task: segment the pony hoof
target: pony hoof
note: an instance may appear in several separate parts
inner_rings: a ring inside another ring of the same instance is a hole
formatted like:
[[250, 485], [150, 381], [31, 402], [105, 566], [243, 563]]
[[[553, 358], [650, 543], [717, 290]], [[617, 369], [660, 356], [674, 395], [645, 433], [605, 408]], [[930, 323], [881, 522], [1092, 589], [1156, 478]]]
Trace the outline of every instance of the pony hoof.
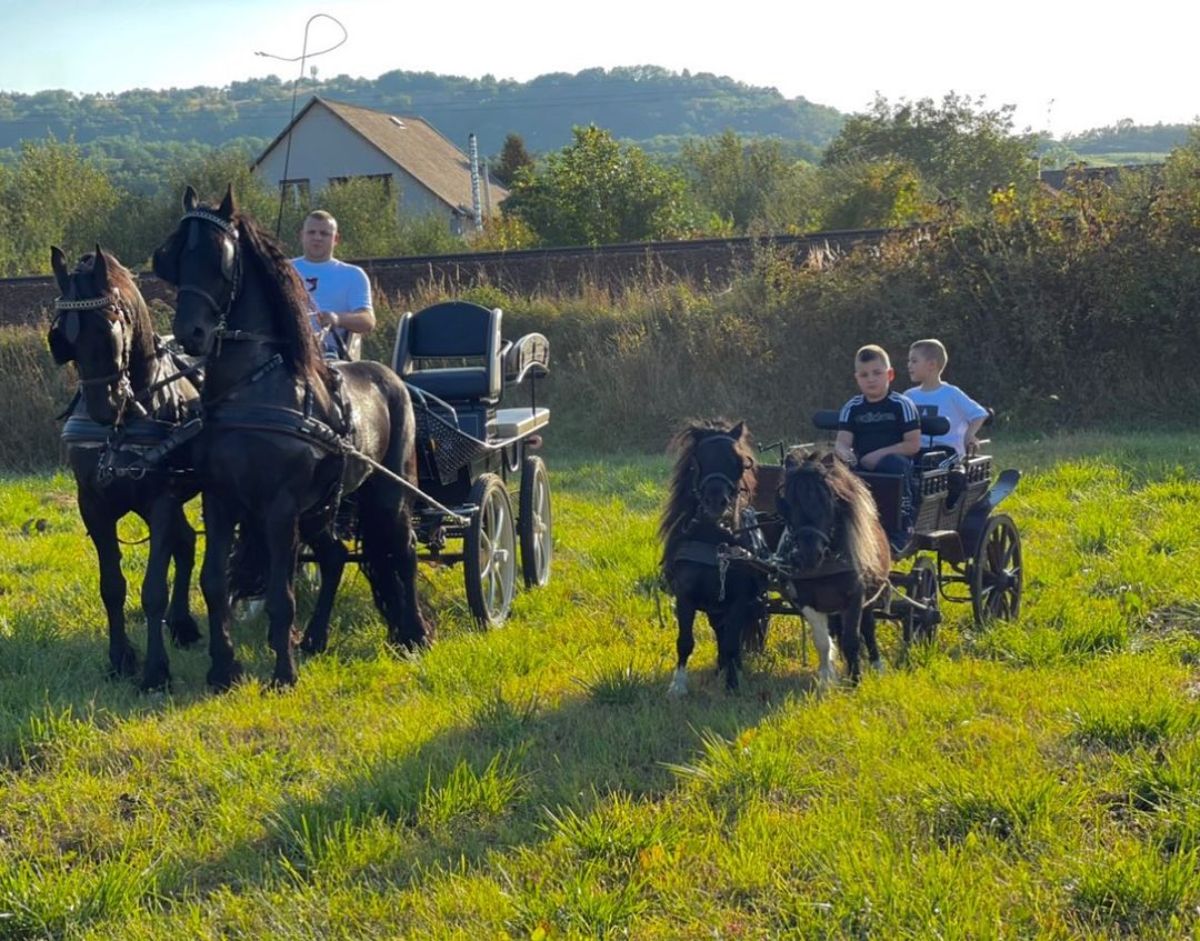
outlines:
[[207, 684], [216, 691], [220, 692], [227, 691], [243, 676], [243, 668], [238, 660], [233, 660], [224, 668], [212, 667], [208, 672], [206, 678]]
[[886, 673], [886, 666], [885, 661], [881, 658], [879, 658], [871, 661], [871, 667], [874, 672], [880, 675]]
[[187, 649], [200, 641], [203, 636], [198, 624], [190, 614], [175, 620], [168, 622], [168, 628], [175, 646], [181, 649]]
[[265, 695], [285, 692], [295, 687], [298, 681], [298, 677], [294, 672], [290, 675], [273, 675], [270, 681], [263, 689], [263, 694]]
[[306, 633], [301, 640], [298, 646], [301, 651], [306, 654], [317, 655], [324, 653], [327, 648], [327, 638], [313, 635]]

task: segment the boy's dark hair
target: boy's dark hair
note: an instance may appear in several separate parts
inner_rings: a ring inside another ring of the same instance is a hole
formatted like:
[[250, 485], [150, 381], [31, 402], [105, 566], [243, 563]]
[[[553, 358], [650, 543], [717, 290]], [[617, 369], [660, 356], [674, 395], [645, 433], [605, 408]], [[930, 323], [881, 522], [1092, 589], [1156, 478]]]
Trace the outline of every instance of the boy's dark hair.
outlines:
[[881, 360], [886, 368], [891, 368], [890, 359], [887, 352], [881, 346], [873, 344], [868, 344], [859, 348], [855, 355], [855, 363], [860, 364], [870, 362], [877, 360]]

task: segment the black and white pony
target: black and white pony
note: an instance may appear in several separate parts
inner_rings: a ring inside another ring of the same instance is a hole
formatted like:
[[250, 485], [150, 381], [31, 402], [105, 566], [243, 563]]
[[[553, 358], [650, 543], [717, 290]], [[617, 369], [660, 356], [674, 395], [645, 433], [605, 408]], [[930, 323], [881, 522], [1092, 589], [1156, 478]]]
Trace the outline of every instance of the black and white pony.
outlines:
[[[268, 569], [265, 597], [270, 643], [276, 657], [271, 684], [284, 687], [296, 683], [294, 579], [300, 540], [310, 544], [321, 568], [322, 593], [336, 585], [346, 553], [330, 526], [342, 496], [356, 492], [363, 567], [392, 642], [411, 649], [424, 644], [428, 634], [416, 598], [416, 542], [411, 520], [409, 490], [374, 467], [379, 466], [415, 486], [416, 466], [413, 411], [405, 384], [385, 365], [367, 361], [329, 365], [322, 359], [309, 323], [305, 288], [278, 243], [247, 215], [238, 212], [231, 189], [219, 206], [199, 205], [195, 191], [188, 186], [179, 225], [154, 254], [154, 273], [179, 289], [173, 333], [189, 354], [207, 357], [203, 402], [205, 427], [197, 446], [207, 544], [200, 581], [209, 613], [211, 665], [207, 682], [218, 690], [228, 687], [242, 674], [229, 633], [228, 577], [226, 569], [236, 523], [243, 522], [262, 538]], [[326, 637], [307, 635], [306, 648], [322, 650]]]
[[789, 571], [782, 587], [787, 597], [811, 625], [819, 660], [818, 683], [823, 687], [833, 684], [837, 675], [831, 659], [830, 633], [835, 637], [853, 682], [860, 679], [860, 647], [865, 644], [873, 668], [882, 669], [871, 606], [888, 590], [891, 555], [886, 535], [879, 522], [874, 499], [864, 483], [834, 454], [816, 452], [787, 455], [783, 485], [776, 504], [785, 526], [776, 555]]
[[[197, 538], [183, 511], [183, 504], [199, 491], [195, 480], [185, 472], [189, 460], [181, 451], [148, 465], [146, 455], [158, 449], [200, 396], [198, 390], [154, 334], [148, 308], [129, 271], [98, 246], [69, 272], [63, 251], [51, 248], [51, 265], [60, 293], [47, 341], [56, 363], [75, 362], [81, 390], [62, 434], [76, 483], [80, 514], [98, 555], [101, 594], [108, 621], [110, 673], [130, 677], [137, 672], [137, 652], [126, 634], [124, 610], [126, 591], [116, 524], [130, 512], [140, 516], [150, 528], [149, 556], [140, 592], [149, 642], [140, 685], [146, 690], [167, 687], [171, 676], [162, 631], [164, 619], [175, 643], [184, 648], [201, 639], [199, 629], [189, 610], [188, 595]], [[175, 566], [173, 586], [168, 593], [168, 566], [173, 558]]]
[[671, 479], [669, 496], [660, 519], [659, 536], [663, 546], [661, 572], [673, 597], [678, 628], [677, 665], [667, 694], [679, 697], [687, 692], [686, 664], [695, 646], [693, 627], [697, 611], [704, 611], [716, 636], [718, 648], [718, 672], [723, 673], [727, 690], [737, 689], [743, 648], [761, 646], [766, 614], [764, 599], [766, 580], [760, 571], [743, 566], [722, 564], [721, 550], [741, 545], [741, 511], [751, 505], [756, 479], [756, 467], [744, 422], [690, 424], [672, 439], [671, 446], [677, 455]]

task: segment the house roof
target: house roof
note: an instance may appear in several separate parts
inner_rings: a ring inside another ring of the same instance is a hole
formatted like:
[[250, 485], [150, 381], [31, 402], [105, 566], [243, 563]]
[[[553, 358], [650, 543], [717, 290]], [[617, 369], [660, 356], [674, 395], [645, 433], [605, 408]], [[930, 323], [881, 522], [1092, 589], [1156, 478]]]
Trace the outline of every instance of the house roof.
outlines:
[[1072, 182], [1099, 181], [1111, 186], [1117, 183], [1123, 173], [1132, 172], [1147, 172], [1156, 173], [1161, 170], [1163, 164], [1130, 164], [1099, 166], [1089, 166], [1085, 164], [1073, 164], [1064, 169], [1041, 171], [1039, 175], [1041, 182], [1050, 189], [1058, 191], [1063, 190]]
[[[469, 157], [422, 118], [414, 116], [394, 116], [387, 113], [314, 96], [255, 161], [252, 168], [256, 168], [286, 137], [290, 129], [301, 122], [313, 107], [324, 107], [353, 131], [451, 207], [471, 212], [472, 202]], [[508, 195], [508, 191], [492, 180], [491, 185], [491, 202], [494, 207]]]

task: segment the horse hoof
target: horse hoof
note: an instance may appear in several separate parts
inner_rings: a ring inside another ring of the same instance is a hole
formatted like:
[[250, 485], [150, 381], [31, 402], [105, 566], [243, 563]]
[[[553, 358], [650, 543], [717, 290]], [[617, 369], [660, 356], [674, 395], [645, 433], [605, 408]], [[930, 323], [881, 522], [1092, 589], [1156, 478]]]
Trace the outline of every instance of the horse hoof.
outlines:
[[886, 666], [885, 661], [881, 658], [879, 658], [871, 661], [871, 667], [874, 672], [881, 675], [886, 672]]
[[305, 633], [298, 646], [303, 653], [313, 655], [318, 655], [324, 653], [327, 648], [327, 637], [312, 635]]
[[136, 649], [128, 644], [118, 653], [110, 655], [109, 669], [108, 674], [111, 679], [125, 679], [135, 677], [138, 672], [138, 654]]
[[298, 676], [294, 672], [290, 675], [273, 675], [270, 681], [263, 689], [263, 695], [285, 692], [295, 687], [298, 681]]
[[222, 692], [231, 688], [243, 676], [243, 668], [238, 660], [232, 660], [225, 668], [211, 667], [206, 676], [207, 684], [216, 691]]
[[146, 670], [139, 684], [140, 691], [144, 693], [166, 692], [170, 690], [171, 682], [171, 675], [168, 667], [164, 665]]
[[187, 649], [200, 641], [203, 636], [198, 624], [191, 615], [187, 614], [182, 617], [168, 622], [168, 628], [175, 646], [181, 649]]

